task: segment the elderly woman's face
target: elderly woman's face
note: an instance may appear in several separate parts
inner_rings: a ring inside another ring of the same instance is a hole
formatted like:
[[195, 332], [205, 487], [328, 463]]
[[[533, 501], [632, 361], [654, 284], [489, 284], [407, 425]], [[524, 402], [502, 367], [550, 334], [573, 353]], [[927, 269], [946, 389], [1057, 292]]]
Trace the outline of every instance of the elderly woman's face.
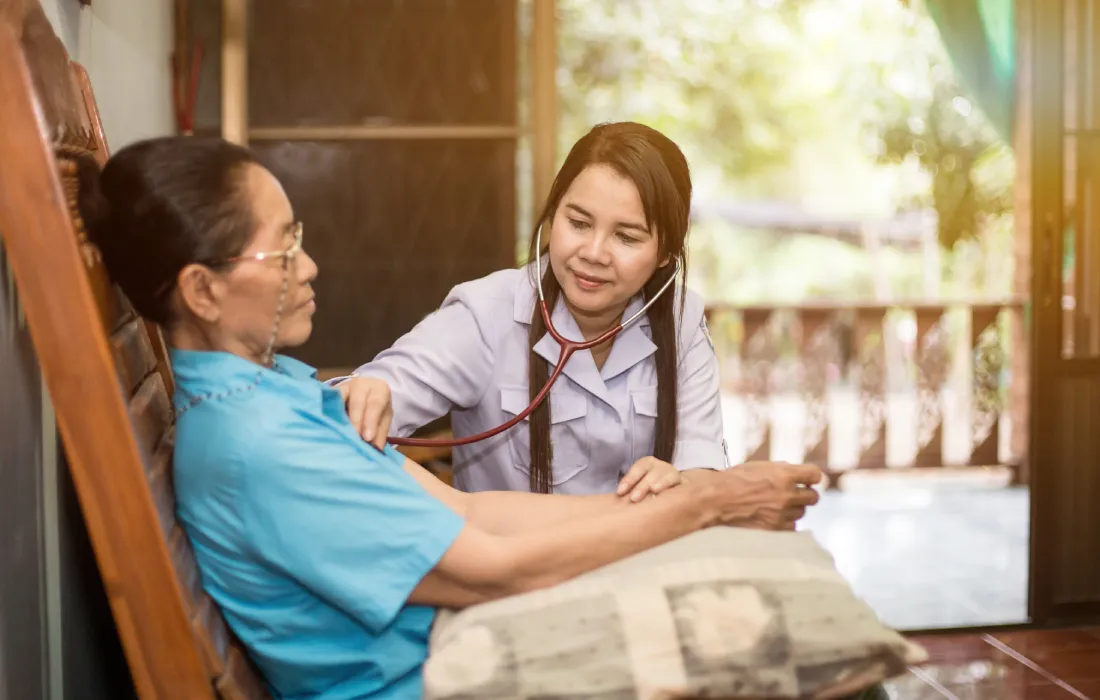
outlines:
[[[234, 346], [242, 346], [258, 357], [266, 350], [275, 326], [276, 312], [282, 302], [275, 348], [296, 346], [306, 342], [312, 330], [312, 316], [316, 309], [311, 281], [317, 276], [317, 265], [304, 251], [300, 250], [293, 255], [262, 260], [245, 260], [237, 263], [223, 275], [227, 287], [221, 298], [218, 324], [223, 334], [232, 338]], [[249, 165], [245, 177], [245, 187], [250, 196], [256, 230], [252, 240], [242, 253], [242, 257], [282, 252], [295, 248], [298, 229], [290, 203], [278, 180], [263, 167]]]

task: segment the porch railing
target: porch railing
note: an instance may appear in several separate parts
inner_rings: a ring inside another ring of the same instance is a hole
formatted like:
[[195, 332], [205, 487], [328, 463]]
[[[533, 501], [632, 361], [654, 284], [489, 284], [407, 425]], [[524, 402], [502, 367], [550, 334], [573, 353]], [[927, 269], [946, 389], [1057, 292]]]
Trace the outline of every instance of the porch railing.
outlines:
[[1011, 378], [1010, 324], [1021, 322], [1022, 299], [933, 303], [847, 304], [806, 304], [783, 307], [712, 305], [706, 310], [711, 338], [720, 361], [726, 436], [732, 463], [762, 458], [812, 462], [825, 468], [834, 481], [849, 471], [892, 467], [1007, 466], [1018, 476], [1019, 457], [1011, 453], [1010, 429], [1024, 430], [1025, 425], [1012, 426], [1008, 401]]

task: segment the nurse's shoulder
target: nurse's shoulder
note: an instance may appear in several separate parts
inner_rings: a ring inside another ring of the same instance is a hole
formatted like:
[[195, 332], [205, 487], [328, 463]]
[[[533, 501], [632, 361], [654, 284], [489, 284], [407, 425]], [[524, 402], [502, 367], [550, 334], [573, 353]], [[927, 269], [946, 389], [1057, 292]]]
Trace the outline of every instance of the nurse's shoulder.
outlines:
[[534, 307], [535, 291], [529, 268], [525, 266], [497, 271], [478, 279], [454, 286], [440, 305], [440, 311], [446, 311], [451, 304], [464, 306], [473, 317], [486, 340], [491, 342], [511, 329], [516, 320], [528, 321]]

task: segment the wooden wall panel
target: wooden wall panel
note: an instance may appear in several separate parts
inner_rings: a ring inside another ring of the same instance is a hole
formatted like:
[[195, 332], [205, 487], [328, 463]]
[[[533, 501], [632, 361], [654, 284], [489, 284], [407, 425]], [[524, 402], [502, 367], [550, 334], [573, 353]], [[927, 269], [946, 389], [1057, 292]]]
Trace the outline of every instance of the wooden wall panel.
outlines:
[[[321, 267], [315, 334], [306, 346], [292, 353], [319, 368], [350, 367], [370, 359], [437, 306], [452, 286], [515, 264], [517, 107], [516, 0], [269, 0], [251, 5], [249, 52], [250, 145], [283, 182], [305, 228], [306, 248]], [[196, 0], [195, 7], [209, 14], [217, 8], [206, 0]], [[215, 33], [207, 20], [191, 23], [210, 36]], [[332, 129], [322, 137], [302, 130], [320, 126]]]
[[[517, 0], [266, 0], [250, 3], [248, 66], [249, 144], [282, 181], [305, 226], [306, 248], [321, 266], [315, 333], [309, 344], [292, 354], [322, 369], [353, 366], [371, 358], [438, 305], [451, 286], [515, 264], [516, 234], [517, 62]], [[206, 45], [197, 105], [196, 134], [220, 134], [220, 0], [188, 0], [190, 36]]]
[[1071, 377], [1060, 380], [1058, 412], [1062, 418], [1058, 437], [1057, 512], [1054, 537], [1051, 544], [1057, 551], [1054, 595], [1056, 604], [1073, 604], [1100, 600], [1100, 508], [1096, 502], [1100, 492], [1100, 377]]
[[314, 334], [309, 343], [294, 354], [317, 367], [352, 367], [371, 358], [438, 306], [453, 285], [514, 264], [514, 143], [510, 141], [431, 141], [255, 142], [252, 147], [282, 181], [300, 219], [305, 222], [305, 248], [321, 268], [316, 287], [318, 302]]
[[319, 0], [266, 0], [253, 4], [250, 44], [250, 110], [252, 126], [383, 124], [513, 124], [515, 112], [515, 0]]

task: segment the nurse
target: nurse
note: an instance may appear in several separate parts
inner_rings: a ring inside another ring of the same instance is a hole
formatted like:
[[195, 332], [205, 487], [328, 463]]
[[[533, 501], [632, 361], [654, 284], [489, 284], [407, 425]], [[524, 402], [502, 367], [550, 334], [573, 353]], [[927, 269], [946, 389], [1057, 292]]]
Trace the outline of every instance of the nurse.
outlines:
[[[660, 132], [635, 122], [598, 125], [574, 145], [555, 179], [535, 231], [541, 230], [542, 285], [554, 325], [565, 338], [591, 340], [634, 314], [681, 269], [682, 274], [640, 320], [603, 345], [572, 356], [547, 400], [527, 420], [492, 439], [453, 449], [454, 485], [464, 491], [506, 490], [584, 494], [618, 492], [636, 500], [680, 483], [680, 470], [726, 468], [716, 357], [706, 329], [703, 300], [683, 285], [692, 186], [688, 164], [680, 149]], [[392, 392], [392, 435], [405, 436], [449, 411], [455, 437], [473, 435], [503, 423], [525, 409], [544, 384], [558, 357], [559, 345], [547, 332], [538, 308], [534, 263], [521, 268], [501, 271], [454, 288], [438, 309], [376, 358], [354, 371], [357, 377], [384, 381]], [[354, 421], [363, 396], [378, 391], [379, 383], [361, 379], [340, 383]]]

